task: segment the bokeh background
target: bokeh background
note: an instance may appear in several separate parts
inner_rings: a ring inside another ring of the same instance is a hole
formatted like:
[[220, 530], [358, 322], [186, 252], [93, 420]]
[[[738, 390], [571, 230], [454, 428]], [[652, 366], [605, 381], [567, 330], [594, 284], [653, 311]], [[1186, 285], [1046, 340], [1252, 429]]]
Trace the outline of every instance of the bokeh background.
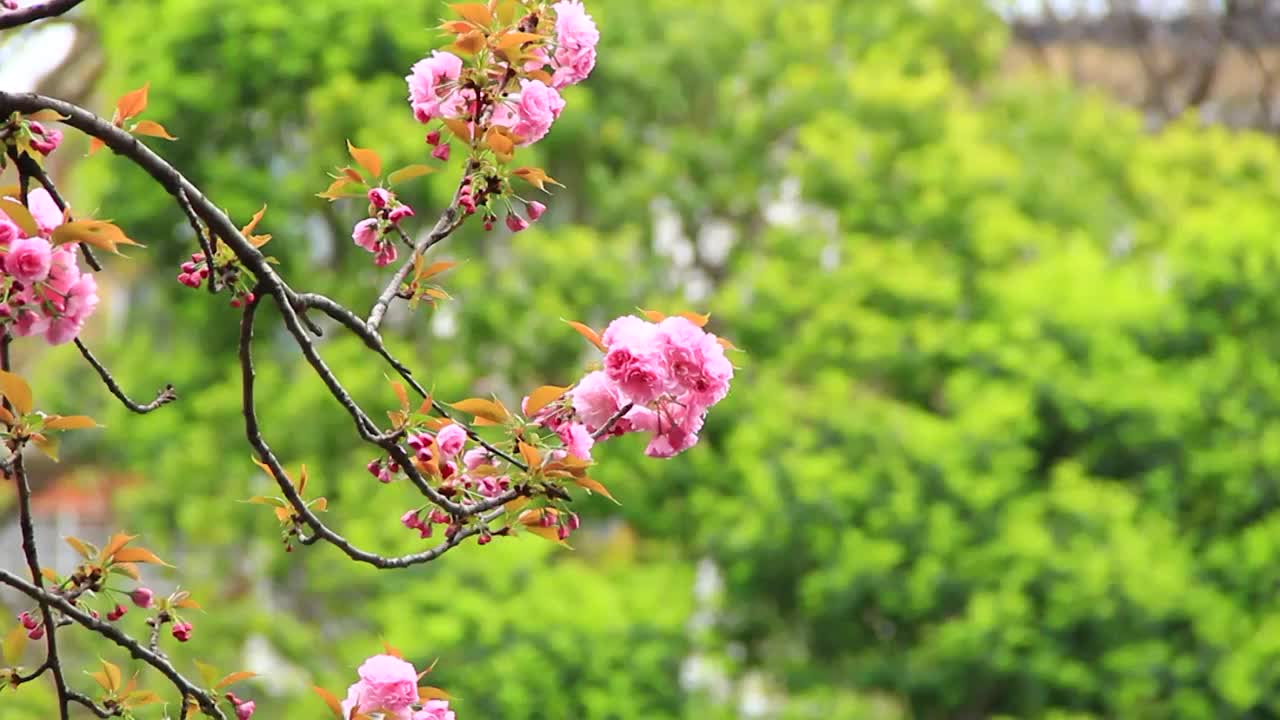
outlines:
[[[673, 461], [646, 460], [631, 437], [601, 447], [599, 477], [623, 502], [583, 501], [585, 528], [571, 553], [534, 538], [462, 548], [435, 564], [392, 573], [355, 566], [325, 546], [284, 553], [270, 510], [237, 502], [270, 488], [242, 439], [234, 358], [235, 311], [172, 280], [194, 243], [179, 211], [130, 164], [72, 138], [53, 164], [75, 207], [112, 218], [149, 247], [109, 264], [104, 303], [86, 337], [135, 396], [174, 382], [182, 401], [141, 419], [117, 407], [73, 350], [22, 346], [21, 367], [50, 411], [92, 413], [107, 428], [68, 439], [62, 464], [35, 464], [47, 557], [70, 564], [57, 535], [135, 531], [182, 570], [149, 578], [161, 590], [182, 582], [207, 608], [176, 660], [265, 673], [242, 687], [266, 720], [326, 717], [309, 685], [343, 691], [360, 660], [390, 642], [452, 693], [463, 720], [1066, 718], [1280, 718], [1280, 165], [1272, 94], [1280, 71], [1280, 9], [1272, 2], [1014, 2], [955, 0], [588, 0], [603, 34], [596, 74], [565, 93], [569, 108], [529, 158], [563, 182], [545, 219], [518, 236], [468, 227], [434, 253], [463, 263], [444, 280], [453, 301], [391, 321], [395, 346], [446, 400], [493, 392], [513, 403], [524, 388], [573, 380], [591, 354], [561, 317], [599, 324], [637, 307], [712, 312], [712, 328], [746, 350], [731, 396], [711, 414], [701, 445]], [[182, 139], [154, 145], [242, 223], [265, 202], [272, 249], [292, 283], [366, 308], [381, 275], [347, 237], [361, 205], [317, 200], [348, 138], [399, 164], [423, 161], [427, 149], [404, 101], [407, 66], [443, 41], [430, 28], [445, 9], [435, 1], [91, 0], [66, 19], [0, 38], [0, 76], [8, 87], [37, 87], [108, 113], [116, 95], [151, 81], [150, 117]], [[410, 492], [373, 483], [347, 417], [301, 365], [288, 339], [261, 332], [260, 393], [268, 439], [292, 468], [305, 461], [337, 527], [360, 543], [396, 553], [418, 546], [396, 523]], [[322, 351], [367, 404], [391, 407], [382, 367], [355, 343], [334, 337]], [[49, 719], [49, 688], [39, 683], [0, 697], [3, 720]], [[404, 191], [425, 221], [446, 202], [454, 176], [440, 172]], [[103, 645], [81, 641], [73, 658], [126, 660]], [[12, 497], [0, 492], [0, 526], [12, 525]], [[0, 557], [17, 566], [11, 534]]]

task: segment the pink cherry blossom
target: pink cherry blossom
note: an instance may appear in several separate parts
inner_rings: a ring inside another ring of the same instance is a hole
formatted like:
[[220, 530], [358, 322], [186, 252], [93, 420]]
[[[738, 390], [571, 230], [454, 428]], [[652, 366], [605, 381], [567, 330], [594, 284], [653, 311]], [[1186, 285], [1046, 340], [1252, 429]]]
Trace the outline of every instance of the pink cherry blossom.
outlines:
[[50, 194], [43, 188], [38, 188], [29, 193], [27, 206], [35, 220], [41, 235], [47, 238], [63, 221], [63, 214]]
[[52, 250], [49, 274], [45, 281], [52, 290], [54, 296], [68, 294], [71, 288], [81, 278], [81, 272], [77, 264], [76, 255], [76, 245], [73, 243], [60, 245]]
[[19, 281], [28, 284], [45, 280], [48, 276], [51, 265], [52, 248], [47, 240], [38, 237], [20, 239], [13, 241], [4, 257], [4, 270]]
[[459, 453], [464, 446], [467, 439], [467, 433], [460, 425], [454, 424], [449, 424], [439, 430], [436, 437], [437, 445], [443, 455], [451, 457]]
[[509, 127], [514, 134], [520, 138], [520, 145], [529, 145], [543, 138], [565, 107], [565, 102], [556, 89], [548, 86], [539, 80], [522, 79], [520, 96], [513, 113], [508, 113], [501, 119], [496, 112], [494, 122]]
[[352, 238], [356, 245], [370, 252], [376, 252], [379, 241], [378, 222], [376, 218], [367, 218], [356, 223], [353, 229]]
[[720, 401], [727, 393], [733, 374], [733, 367], [726, 357], [724, 350], [715, 337], [684, 317], [673, 316], [660, 321], [655, 339], [666, 363], [671, 383], [670, 390], [675, 394], [691, 392], [695, 403], [704, 407], [708, 407]]
[[76, 282], [68, 291], [63, 312], [69, 317], [82, 321], [92, 314], [98, 305], [99, 299], [97, 293], [97, 283], [94, 275], [90, 273], [82, 273]]
[[657, 426], [653, 437], [644, 452], [647, 456], [657, 458], [669, 458], [690, 448], [698, 442], [698, 434], [702, 428], [706, 409], [693, 405], [682, 406], [677, 403], [669, 403], [656, 413]]
[[474, 447], [463, 454], [463, 464], [469, 470], [473, 470], [482, 465], [491, 464], [491, 458], [487, 450], [481, 447]]
[[586, 426], [580, 423], [572, 423], [562, 426], [558, 434], [569, 454], [583, 460], [591, 460], [591, 450], [595, 442]]
[[443, 116], [441, 102], [453, 91], [450, 87], [460, 76], [462, 69], [462, 60], [454, 54], [437, 50], [412, 66], [410, 75], [406, 76], [409, 88], [409, 99], [416, 118], [424, 124], [434, 118]]
[[579, 0], [562, 0], [551, 6], [556, 14], [557, 47], [554, 54], [555, 68], [552, 85], [558, 89], [585, 80], [594, 68], [596, 60], [596, 47], [601, 37], [594, 21]]
[[388, 220], [394, 224], [405, 218], [414, 216], [414, 212], [410, 206], [406, 204], [400, 203], [390, 210], [388, 214]]
[[604, 333], [603, 338], [608, 347], [604, 360], [604, 369], [607, 376], [618, 388], [627, 401], [642, 405], [652, 402], [665, 390], [669, 382], [666, 366], [655, 342], [656, 326], [631, 316], [624, 316], [613, 321]]
[[604, 426], [607, 421], [617, 413], [626, 402], [621, 393], [603, 371], [593, 371], [582, 378], [569, 393], [574, 411], [581, 422], [592, 432]]
[[16, 312], [14, 322], [11, 328], [14, 335], [18, 337], [25, 337], [45, 333], [50, 324], [49, 319], [42, 314], [36, 312], [29, 308], [25, 308]]
[[456, 714], [449, 707], [448, 701], [444, 700], [433, 699], [424, 703], [422, 708], [413, 714], [412, 720], [456, 720]]
[[360, 680], [349, 687], [347, 698], [342, 704], [344, 716], [348, 715], [353, 707], [359, 706], [363, 712], [383, 711], [397, 718], [411, 718], [410, 706], [418, 700], [417, 685], [417, 672], [410, 663], [390, 655], [377, 655], [367, 659], [358, 670]]
[[11, 221], [8, 217], [0, 213], [0, 247], [5, 247], [15, 239], [19, 237], [21, 233], [17, 225]]

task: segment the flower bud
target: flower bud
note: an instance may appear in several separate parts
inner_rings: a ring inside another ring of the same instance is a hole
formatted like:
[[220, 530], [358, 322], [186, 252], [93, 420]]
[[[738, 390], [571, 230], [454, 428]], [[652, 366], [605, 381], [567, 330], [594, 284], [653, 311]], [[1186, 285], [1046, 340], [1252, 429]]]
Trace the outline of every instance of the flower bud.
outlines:
[[39, 626], [39, 623], [33, 618], [29, 612], [23, 611], [18, 617], [23, 627], [28, 630], [32, 630]]
[[174, 638], [181, 642], [186, 642], [190, 640], [193, 629], [193, 625], [189, 622], [176, 622], [170, 631]]
[[557, 534], [558, 538], [563, 541], [567, 539], [570, 535], [571, 531], [569, 527], [565, 525], [558, 526]]
[[367, 471], [374, 477], [378, 477], [381, 471], [381, 461], [378, 459], [373, 459], [366, 466]]
[[443, 161], [448, 161], [451, 151], [451, 147], [448, 143], [437, 145], [430, 155], [434, 158]]
[[534, 201], [527, 204], [526, 208], [530, 221], [536, 221], [543, 215], [546, 210], [546, 207], [542, 202]]
[[34, 640], [38, 640], [43, 638], [45, 632], [43, 626], [39, 626], [28, 631], [27, 635], [29, 639]]
[[137, 607], [144, 609], [150, 608], [153, 604], [154, 592], [147, 587], [139, 587], [130, 594], [130, 598]]
[[407, 511], [401, 516], [400, 521], [403, 526], [409, 529], [418, 529], [422, 524], [418, 514], [420, 512], [416, 509], [412, 509]]
[[506, 226], [513, 232], [520, 232], [528, 227], [528, 222], [518, 215], [514, 213], [509, 213], [506, 218]]
[[256, 708], [254, 701], [244, 701], [235, 705], [235, 711], [237, 720], [249, 720], [253, 714]]
[[441, 133], [437, 130], [433, 130], [427, 134], [425, 139], [428, 144], [435, 146], [439, 144], [441, 139]]
[[386, 189], [378, 187], [370, 189], [367, 194], [368, 199], [373, 206], [380, 209], [387, 207], [391, 199], [391, 195]]
[[414, 216], [414, 212], [411, 207], [405, 204], [399, 204], [391, 210], [388, 216], [389, 221], [394, 224], [405, 218]]
[[580, 525], [580, 519], [577, 513], [570, 513], [568, 518], [567, 525], [571, 531], [575, 531], [579, 529]]

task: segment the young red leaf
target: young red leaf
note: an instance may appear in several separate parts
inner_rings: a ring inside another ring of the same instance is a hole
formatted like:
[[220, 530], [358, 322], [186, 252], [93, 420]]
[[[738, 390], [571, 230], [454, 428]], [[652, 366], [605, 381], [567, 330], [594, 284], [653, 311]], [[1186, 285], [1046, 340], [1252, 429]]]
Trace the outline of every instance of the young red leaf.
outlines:
[[398, 658], [403, 658], [403, 653], [397, 648], [391, 645], [387, 641], [383, 641], [384, 652], [388, 655]]
[[416, 274], [416, 279], [420, 281], [427, 279], [454, 267], [458, 264], [453, 261], [438, 261], [426, 267]]
[[148, 120], [143, 120], [135, 124], [131, 129], [132, 134], [160, 138], [173, 141], [179, 139], [170, 135], [162, 125], [156, 122]]
[[108, 221], [102, 220], [80, 220], [72, 222], [66, 222], [55, 228], [51, 235], [54, 245], [73, 242], [82, 242], [119, 255], [118, 245], [130, 245], [141, 246], [137, 242], [127, 237], [119, 227]]
[[130, 542], [139, 536], [121, 533], [117, 533], [110, 538], [107, 544], [102, 551], [101, 559], [105, 560], [106, 558], [110, 557]]
[[317, 686], [312, 688], [315, 693], [321, 698], [333, 713], [335, 717], [340, 720], [344, 720], [341, 704], [335, 696], [325, 689]]
[[105, 143], [100, 138], [94, 137], [90, 139], [90, 143], [87, 155], [92, 155], [105, 146]]
[[651, 322], [657, 323], [660, 322], [666, 318], [666, 314], [653, 310], [639, 309]]
[[220, 690], [235, 683], [251, 678], [256, 677], [258, 673], [247, 671], [239, 671], [227, 675], [214, 685], [214, 690]]
[[11, 372], [0, 370], [0, 392], [11, 404], [19, 415], [25, 415], [31, 412], [33, 408], [33, 399], [30, 387], [22, 378]]
[[462, 120], [454, 118], [448, 118], [443, 120], [444, 123], [455, 136], [469, 143], [472, 139], [473, 133], [473, 129], [471, 124]]
[[514, 31], [503, 34], [498, 40], [496, 44], [497, 49], [502, 50], [506, 50], [517, 47], [526, 43], [539, 42], [544, 36], [532, 33]]
[[566, 320], [564, 321], [586, 338], [602, 352], [607, 352], [607, 348], [603, 343], [598, 333], [588, 326], [579, 322]]
[[573, 549], [570, 545], [559, 537], [557, 528], [553, 527], [545, 527], [538, 525], [525, 527], [527, 531], [538, 536], [556, 543], [568, 549]]
[[115, 665], [105, 660], [101, 660], [103, 671], [109, 683], [105, 688], [109, 691], [115, 691], [121, 687], [122, 677], [120, 669]]
[[148, 99], [149, 81], [141, 87], [122, 96], [117, 103], [116, 111], [121, 123], [141, 113], [147, 107]]
[[65, 536], [64, 541], [82, 557], [86, 560], [92, 559], [97, 552], [91, 550], [90, 546], [80, 539], [73, 536]]

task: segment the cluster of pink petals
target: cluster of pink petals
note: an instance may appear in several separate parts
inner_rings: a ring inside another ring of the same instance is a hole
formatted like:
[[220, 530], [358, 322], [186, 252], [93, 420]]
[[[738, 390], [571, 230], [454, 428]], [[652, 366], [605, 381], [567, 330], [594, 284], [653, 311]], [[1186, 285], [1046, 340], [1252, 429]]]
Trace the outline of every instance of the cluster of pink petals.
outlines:
[[734, 369], [717, 337], [684, 317], [675, 316], [653, 323], [630, 315], [613, 320], [601, 337], [607, 349], [602, 368], [583, 377], [570, 392], [572, 417], [553, 424], [570, 453], [581, 455], [574, 443], [580, 443], [579, 425], [592, 436], [629, 404], [632, 408], [609, 428], [604, 438], [632, 432], [645, 432], [653, 434], [645, 453], [652, 457], [672, 457], [696, 444], [707, 410], [726, 396]]
[[593, 70], [596, 62], [596, 47], [601, 37], [593, 20], [579, 0], [562, 0], [551, 7], [556, 14], [556, 47], [553, 57], [553, 68], [552, 87], [559, 89], [585, 80]]
[[370, 217], [361, 220], [353, 226], [352, 239], [356, 245], [374, 254], [375, 264], [381, 267], [395, 261], [398, 254], [393, 238], [389, 233], [401, 220], [413, 216], [414, 212], [410, 206], [399, 201], [396, 195], [381, 187], [370, 189], [367, 194], [370, 204]]
[[520, 145], [527, 146], [545, 137], [554, 121], [559, 117], [565, 106], [565, 102], [556, 88], [548, 86], [539, 80], [521, 79], [519, 93], [515, 95], [512, 102], [502, 104], [495, 109], [493, 117], [493, 125], [508, 128], [519, 140]]
[[409, 100], [416, 119], [423, 124], [436, 118], [453, 117], [459, 114], [466, 104], [458, 92], [457, 83], [463, 67], [462, 59], [452, 53], [437, 50], [427, 57], [415, 63], [406, 79], [409, 89]]
[[455, 720], [455, 713], [449, 709], [447, 701], [433, 700], [423, 703], [415, 710], [418, 705], [418, 674], [412, 664], [391, 655], [377, 655], [367, 659], [358, 670], [359, 680], [349, 687], [346, 699], [341, 704], [344, 718], [350, 716], [352, 709], [358, 707], [361, 713], [386, 720]]
[[85, 322], [99, 303], [96, 280], [92, 274], [82, 273], [77, 263], [75, 243], [53, 246], [48, 237], [62, 222], [64, 217], [47, 191], [38, 189], [29, 194], [28, 208], [36, 222], [40, 234], [31, 237], [5, 216], [0, 213], [0, 249], [3, 253], [3, 261], [0, 265], [0, 291], [5, 299], [0, 305], [0, 322], [16, 337], [40, 335], [51, 345], [64, 344], [78, 336]]

